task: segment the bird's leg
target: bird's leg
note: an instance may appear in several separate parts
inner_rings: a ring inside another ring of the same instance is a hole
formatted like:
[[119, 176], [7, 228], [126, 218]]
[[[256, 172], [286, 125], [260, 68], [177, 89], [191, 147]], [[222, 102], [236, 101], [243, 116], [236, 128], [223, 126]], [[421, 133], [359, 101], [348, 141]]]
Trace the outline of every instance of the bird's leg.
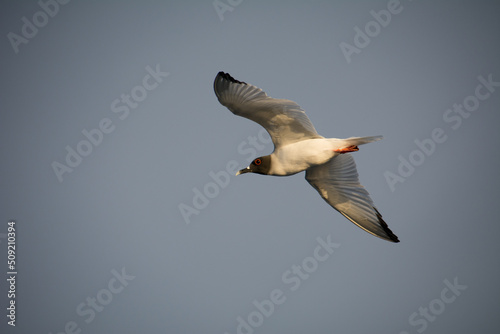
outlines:
[[341, 154], [343, 153], [354, 152], [359, 150], [358, 146], [354, 145], [343, 148], [333, 150], [336, 152]]

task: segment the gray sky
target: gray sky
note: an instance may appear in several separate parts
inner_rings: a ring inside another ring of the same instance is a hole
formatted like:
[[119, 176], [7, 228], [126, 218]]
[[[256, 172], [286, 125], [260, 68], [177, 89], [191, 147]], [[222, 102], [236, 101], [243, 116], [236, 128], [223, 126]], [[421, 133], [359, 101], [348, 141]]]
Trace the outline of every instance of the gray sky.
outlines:
[[[1, 333], [398, 333], [498, 333], [499, 265], [498, 155], [500, 90], [499, 5], [492, 1], [257, 1], [97, 2], [44, 0], [2, 3], [0, 12], [1, 52], [0, 140], [1, 144], [0, 241], [2, 270], [6, 276], [8, 220], [16, 220], [16, 329], [8, 325], [9, 286], [4, 278], [0, 283]], [[300, 174], [284, 178], [255, 175], [234, 176], [232, 169], [245, 167], [252, 158], [272, 152], [272, 143], [259, 125], [233, 115], [216, 101], [212, 81], [220, 70], [265, 90], [271, 97], [292, 99], [300, 104], [323, 137], [339, 137], [383, 135], [385, 140], [364, 146], [354, 154], [361, 180], [401, 244], [391, 244], [362, 231], [326, 204]]]

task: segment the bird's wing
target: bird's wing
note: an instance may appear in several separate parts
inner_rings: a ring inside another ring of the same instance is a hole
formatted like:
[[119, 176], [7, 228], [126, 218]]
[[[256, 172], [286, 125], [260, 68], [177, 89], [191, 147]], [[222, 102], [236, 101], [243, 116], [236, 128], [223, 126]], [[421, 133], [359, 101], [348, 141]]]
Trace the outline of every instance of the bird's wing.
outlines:
[[228, 74], [223, 72], [219, 72], [214, 81], [214, 91], [220, 103], [225, 106], [236, 115], [247, 118], [258, 123], [268, 131], [276, 148], [283, 145], [307, 139], [318, 138], [323, 138], [316, 131], [313, 125], [305, 113], [298, 104], [292, 101], [284, 99], [275, 99], [270, 97], [258, 87], [236, 80]]
[[326, 202], [352, 222], [364, 230], [376, 236], [389, 241], [395, 242], [399, 242], [398, 238], [388, 227], [381, 215], [375, 207], [366, 189], [360, 184], [356, 167], [353, 157], [349, 153], [339, 155], [335, 157], [327, 163], [307, 169], [305, 178], [319, 193]]

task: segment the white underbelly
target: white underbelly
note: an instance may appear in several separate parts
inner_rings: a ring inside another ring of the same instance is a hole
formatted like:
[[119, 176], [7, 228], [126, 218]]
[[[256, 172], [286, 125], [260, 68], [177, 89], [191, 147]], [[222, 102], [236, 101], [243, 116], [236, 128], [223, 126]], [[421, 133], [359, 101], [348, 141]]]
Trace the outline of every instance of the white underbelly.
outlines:
[[320, 165], [325, 163], [339, 153], [333, 152], [335, 148], [330, 139], [322, 138], [320, 139], [310, 139], [287, 145], [275, 150], [272, 155], [272, 167], [270, 172], [275, 175], [291, 175], [303, 171], [312, 166]]

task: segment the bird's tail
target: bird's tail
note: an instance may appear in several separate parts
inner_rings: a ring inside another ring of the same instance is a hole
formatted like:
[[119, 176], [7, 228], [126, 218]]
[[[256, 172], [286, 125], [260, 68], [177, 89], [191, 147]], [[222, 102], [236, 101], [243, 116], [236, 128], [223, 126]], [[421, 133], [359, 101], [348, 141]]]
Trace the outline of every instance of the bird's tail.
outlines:
[[380, 136], [371, 136], [369, 137], [352, 137], [344, 139], [340, 139], [332, 138], [330, 139], [334, 145], [334, 151], [341, 153], [345, 153], [358, 151], [358, 145], [361, 145], [369, 143], [380, 140], [384, 137]]
[[384, 137], [380, 136], [372, 136], [368, 137], [352, 137], [344, 139], [342, 139], [340, 140], [346, 143], [346, 146], [356, 146], [365, 144], [377, 141], [382, 139]]

